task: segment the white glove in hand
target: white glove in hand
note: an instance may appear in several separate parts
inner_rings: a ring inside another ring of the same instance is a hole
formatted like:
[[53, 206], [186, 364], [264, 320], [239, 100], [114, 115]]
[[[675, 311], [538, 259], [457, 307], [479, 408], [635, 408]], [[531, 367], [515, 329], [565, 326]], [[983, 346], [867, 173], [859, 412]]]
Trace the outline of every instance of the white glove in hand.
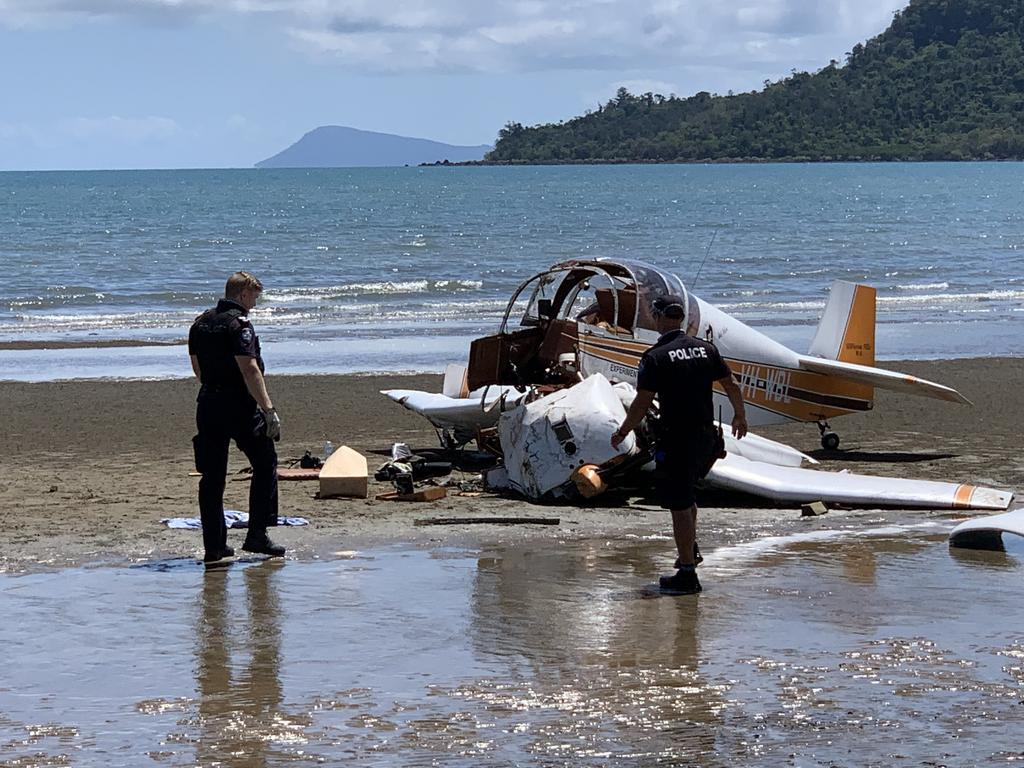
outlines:
[[267, 437], [275, 441], [279, 441], [281, 429], [281, 420], [275, 409], [271, 409], [263, 412], [266, 426], [265, 429]]

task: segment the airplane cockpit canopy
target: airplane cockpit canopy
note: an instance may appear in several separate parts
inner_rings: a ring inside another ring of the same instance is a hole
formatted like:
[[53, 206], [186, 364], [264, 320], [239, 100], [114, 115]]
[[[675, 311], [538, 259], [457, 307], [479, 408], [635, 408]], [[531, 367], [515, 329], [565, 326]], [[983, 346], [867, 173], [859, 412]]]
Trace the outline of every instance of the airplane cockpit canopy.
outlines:
[[[471, 346], [466, 382], [471, 390], [491, 384], [523, 385], [575, 380], [579, 373], [571, 361], [578, 355], [578, 339], [591, 334], [622, 336], [634, 341], [642, 334], [644, 343], [652, 341], [651, 334], [658, 330], [652, 307], [653, 300], [668, 293], [678, 296], [685, 306], [687, 327], [697, 322], [700, 314], [697, 300], [689, 295], [679, 277], [654, 266], [633, 260], [593, 259], [560, 262], [522, 282], [513, 294], [508, 304], [498, 333], [475, 340]], [[519, 317], [519, 328], [509, 329], [510, 318]]]
[[504, 333], [509, 318], [522, 295], [532, 288], [520, 325], [526, 327], [536, 327], [554, 320], [573, 320], [595, 325], [601, 325], [619, 332], [633, 333], [638, 329], [655, 330], [655, 321], [651, 308], [652, 301], [660, 295], [673, 294], [681, 297], [689, 305], [689, 298], [680, 277], [640, 261], [600, 258], [593, 260], [576, 260], [559, 263], [525, 281], [512, 296], [501, 328]]

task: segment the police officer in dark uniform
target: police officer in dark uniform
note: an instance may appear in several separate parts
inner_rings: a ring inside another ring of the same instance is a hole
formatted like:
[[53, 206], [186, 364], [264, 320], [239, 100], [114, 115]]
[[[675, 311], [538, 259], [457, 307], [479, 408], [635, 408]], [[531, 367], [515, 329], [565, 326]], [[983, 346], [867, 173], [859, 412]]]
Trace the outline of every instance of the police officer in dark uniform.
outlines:
[[227, 281], [224, 298], [196, 319], [189, 332], [189, 350], [193, 371], [202, 383], [197, 400], [197, 434], [193, 439], [197, 469], [200, 473], [199, 500], [206, 562], [214, 562], [233, 555], [233, 549], [228, 546], [223, 507], [229, 448], [232, 440], [247, 457], [253, 470], [249, 494], [249, 526], [242, 548], [247, 551], [281, 557], [286, 549], [273, 543], [267, 535], [267, 526], [277, 524], [277, 456], [273, 442], [280, 437], [280, 421], [266, 388], [259, 341], [247, 314], [255, 305], [264, 287], [256, 277], [246, 272], [235, 272]]
[[742, 394], [728, 366], [713, 344], [687, 335], [681, 327], [685, 314], [683, 299], [668, 294], [654, 300], [652, 308], [661, 337], [641, 358], [638, 369], [637, 394], [624, 421], [612, 438], [615, 447], [642, 421], [656, 396], [659, 403], [658, 463], [661, 506], [671, 510], [674, 536], [678, 552], [677, 575], [660, 577], [663, 590], [681, 594], [699, 593], [702, 588], [696, 574], [696, 524], [695, 483], [706, 475], [722, 449], [714, 422], [712, 392], [715, 381], [722, 386], [733, 408], [732, 434], [741, 439], [748, 431]]

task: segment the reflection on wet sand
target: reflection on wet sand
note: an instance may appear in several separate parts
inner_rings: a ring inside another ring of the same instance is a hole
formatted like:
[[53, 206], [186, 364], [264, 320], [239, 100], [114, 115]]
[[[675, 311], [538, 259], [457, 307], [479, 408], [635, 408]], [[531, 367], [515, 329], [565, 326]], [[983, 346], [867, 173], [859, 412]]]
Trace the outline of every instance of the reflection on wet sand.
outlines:
[[167, 766], [392, 765], [498, 766], [797, 765], [964, 765], [1020, 759], [1019, 703], [1024, 697], [1024, 612], [1020, 608], [1021, 552], [951, 553], [940, 525], [852, 520], [844, 531], [802, 526], [706, 547], [702, 596], [656, 597], [650, 588], [671, 563], [665, 540], [572, 541], [488, 549], [378, 550], [331, 562], [237, 563], [219, 574], [186, 559], [130, 569], [101, 568], [0, 580], [0, 644], [7, 656], [0, 688], [0, 765], [136, 765], [151, 761]]
[[[745, 764], [799, 764], [978, 765], [1020, 757], [1017, 735], [1005, 729], [1013, 703], [1021, 699], [1021, 676], [1004, 660], [1024, 657], [1020, 652], [1024, 615], [1016, 606], [1019, 586], [993, 572], [1005, 565], [985, 552], [991, 569], [987, 574], [975, 557], [969, 569], [957, 568], [958, 557], [951, 558], [945, 535], [920, 524], [852, 529], [843, 536], [794, 535], [788, 545], [782, 543], [745, 562], [749, 568], [767, 570], [770, 580], [762, 585], [742, 576], [730, 589], [746, 607], [746, 627], [735, 616], [718, 627], [718, 640], [735, 631], [750, 647], [734, 668], [719, 748]], [[759, 596], [769, 607], [751, 614]]]
[[856, 542], [843, 548], [840, 554], [843, 575], [849, 582], [869, 585], [876, 584], [877, 574], [877, 559], [871, 547], [863, 542]]
[[273, 562], [247, 566], [241, 574], [245, 587], [245, 616], [238, 616], [229, 599], [228, 580], [237, 576], [227, 569], [209, 569], [203, 577], [200, 606], [196, 623], [196, 652], [195, 667], [198, 717], [196, 743], [196, 761], [198, 765], [219, 765], [253, 768], [266, 765], [273, 754], [274, 744], [298, 724], [282, 712], [283, 694], [281, 680], [281, 612], [275, 582], [281, 565]]
[[611, 547], [590, 541], [580, 548], [536, 550], [508, 549], [480, 558], [472, 595], [472, 641], [478, 653], [505, 658], [511, 665], [520, 684], [478, 682], [460, 687], [459, 695], [485, 703], [490, 710], [520, 713], [516, 730], [532, 737], [526, 749], [538, 758], [583, 761], [596, 758], [637, 760], [688, 760], [700, 757], [710, 765], [722, 701], [721, 686], [708, 681], [701, 672], [700, 642], [701, 596], [649, 599], [657, 594], [650, 587], [670, 559], [651, 549], [650, 543]]

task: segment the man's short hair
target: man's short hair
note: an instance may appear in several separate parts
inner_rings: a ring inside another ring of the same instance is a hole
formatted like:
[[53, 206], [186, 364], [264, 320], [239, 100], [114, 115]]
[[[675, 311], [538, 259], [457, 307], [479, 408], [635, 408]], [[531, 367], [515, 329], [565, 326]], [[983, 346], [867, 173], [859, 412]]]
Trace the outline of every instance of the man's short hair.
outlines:
[[263, 285], [260, 280], [250, 273], [243, 271], [234, 272], [228, 279], [225, 288], [225, 297], [229, 299], [237, 299], [245, 289], [253, 289], [259, 292], [263, 292]]
[[662, 316], [671, 319], [683, 319], [685, 316], [685, 307], [683, 299], [677, 295], [669, 294], [665, 294], [655, 298], [651, 305], [653, 313], [657, 316]]

